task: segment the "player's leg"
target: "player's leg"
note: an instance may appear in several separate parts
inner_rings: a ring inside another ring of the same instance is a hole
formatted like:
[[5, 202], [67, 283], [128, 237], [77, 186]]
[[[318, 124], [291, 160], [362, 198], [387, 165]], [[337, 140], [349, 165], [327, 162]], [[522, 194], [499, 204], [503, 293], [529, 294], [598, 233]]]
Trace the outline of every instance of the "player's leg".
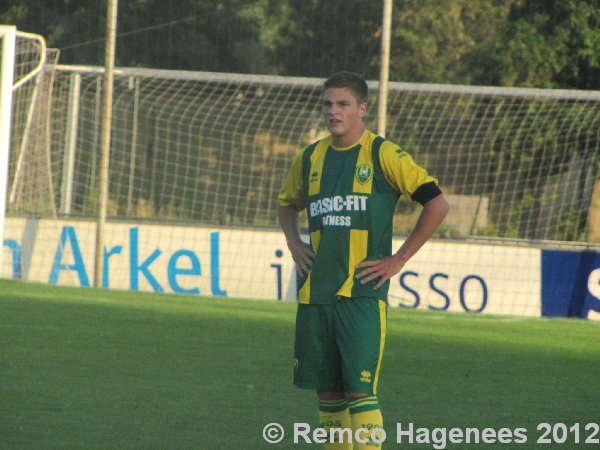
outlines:
[[354, 433], [358, 430], [363, 430], [357, 435], [355, 433], [355, 438], [354, 449], [367, 449], [382, 448], [383, 434], [379, 430], [383, 429], [383, 420], [377, 397], [376, 395], [369, 395], [366, 393], [349, 393], [348, 398], [349, 412], [351, 427]]
[[[294, 384], [301, 388], [312, 389], [316, 390], [319, 401], [319, 409], [320, 427], [329, 430], [333, 428], [350, 428], [350, 420], [349, 411], [343, 388], [340, 357], [333, 334], [332, 317], [332, 305], [298, 305], [294, 357]], [[329, 450], [352, 450], [352, 442], [335, 442], [326, 444], [325, 448]]]
[[380, 448], [382, 435], [371, 431], [383, 427], [383, 422], [377, 392], [386, 331], [386, 316], [387, 308], [384, 301], [368, 298], [355, 298], [353, 299], [342, 299], [336, 305], [335, 329], [336, 337], [342, 360], [342, 371], [352, 427], [355, 431], [362, 428], [370, 431], [361, 434], [360, 438], [369, 442], [355, 443], [355, 449], [367, 449]]
[[[319, 401], [319, 407], [320, 427], [332, 432], [332, 429], [342, 430], [351, 428], [351, 422], [348, 405], [345, 394], [343, 390], [331, 391], [318, 390], [317, 394]], [[339, 431], [335, 434], [336, 442], [329, 442], [325, 445], [325, 449], [330, 450], [353, 450], [352, 441], [345, 435]]]

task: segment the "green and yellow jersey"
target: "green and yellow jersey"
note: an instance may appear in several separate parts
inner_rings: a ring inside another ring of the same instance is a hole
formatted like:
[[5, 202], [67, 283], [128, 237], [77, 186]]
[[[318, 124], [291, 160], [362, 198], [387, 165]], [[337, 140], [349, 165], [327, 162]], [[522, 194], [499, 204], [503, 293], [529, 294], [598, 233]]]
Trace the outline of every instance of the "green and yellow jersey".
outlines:
[[365, 131], [360, 141], [349, 147], [335, 149], [329, 136], [308, 146], [296, 156], [286, 177], [278, 199], [281, 206], [293, 205], [297, 210], [307, 209], [311, 245], [316, 255], [310, 272], [299, 284], [299, 303], [324, 304], [332, 303], [336, 297], [368, 297], [386, 299], [389, 286], [389, 281], [376, 290], [372, 288], [377, 280], [362, 285], [355, 279], [355, 265], [364, 260], [375, 260], [391, 254], [393, 217], [396, 204], [400, 195], [423, 204], [440, 193], [436, 179], [428, 175], [427, 171], [416, 164], [411, 157], [397, 145], [369, 131]]

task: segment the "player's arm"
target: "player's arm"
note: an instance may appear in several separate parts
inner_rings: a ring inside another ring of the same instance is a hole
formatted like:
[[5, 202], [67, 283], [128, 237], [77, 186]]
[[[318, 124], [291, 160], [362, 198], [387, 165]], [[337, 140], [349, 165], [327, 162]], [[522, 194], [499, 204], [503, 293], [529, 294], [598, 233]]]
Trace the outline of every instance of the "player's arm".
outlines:
[[378, 289], [382, 284], [401, 270], [408, 261], [430, 238], [446, 216], [449, 210], [449, 205], [443, 194], [443, 192], [426, 202], [416, 224], [414, 229], [396, 253], [387, 257], [372, 261], [365, 261], [357, 265], [357, 268], [363, 269], [356, 275], [362, 284], [366, 283], [374, 279], [379, 278], [378, 282], [374, 285], [374, 289]]
[[303, 179], [302, 172], [302, 152], [294, 160], [290, 169], [286, 177], [281, 191], [278, 197], [278, 216], [280, 224], [286, 238], [287, 245], [298, 270], [302, 276], [306, 275], [310, 270], [315, 255], [310, 246], [301, 240], [299, 228], [299, 213], [304, 207], [304, 196], [302, 188]]
[[295, 206], [291, 205], [285, 206], [278, 206], [278, 215], [280, 224], [286, 238], [287, 245], [291, 253], [293, 259], [296, 264], [298, 272], [303, 276], [309, 272], [315, 255], [310, 246], [301, 240], [298, 221], [299, 214]]
[[362, 262], [356, 266], [361, 270], [357, 273], [357, 277], [363, 284], [375, 279], [379, 278], [373, 289], [378, 289], [382, 284], [401, 270], [409, 259], [429, 240], [446, 216], [449, 210], [449, 204], [437, 185], [437, 180], [429, 176], [425, 170], [415, 164], [410, 156], [398, 148], [390, 148], [388, 143], [387, 149], [382, 146], [381, 157], [381, 165], [387, 180], [394, 186], [408, 199], [417, 201], [422, 205], [423, 209], [413, 230], [395, 254], [378, 260]]

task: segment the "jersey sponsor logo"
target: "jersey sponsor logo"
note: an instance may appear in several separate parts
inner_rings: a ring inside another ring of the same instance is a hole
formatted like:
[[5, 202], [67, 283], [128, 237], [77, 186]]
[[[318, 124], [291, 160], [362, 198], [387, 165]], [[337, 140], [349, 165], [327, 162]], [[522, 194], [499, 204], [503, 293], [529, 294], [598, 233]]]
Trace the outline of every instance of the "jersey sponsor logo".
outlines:
[[359, 183], [364, 185], [366, 183], [370, 180], [373, 174], [373, 168], [371, 165], [367, 164], [362, 164], [357, 167], [356, 172], [356, 178], [359, 182]]
[[327, 215], [322, 218], [323, 224], [325, 226], [344, 226], [348, 227], [351, 226], [351, 217], [349, 216]]
[[340, 226], [351, 227], [351, 216], [331, 214], [330, 213], [349, 211], [367, 211], [367, 196], [351, 194], [344, 196], [339, 196], [328, 197], [311, 202], [309, 206], [309, 211], [310, 217], [322, 216], [323, 226]]
[[342, 196], [341, 195], [319, 199], [310, 203], [309, 208], [310, 217], [315, 217], [321, 215], [326, 215], [331, 212], [352, 211], [367, 211], [367, 200], [368, 196], [351, 194], [350, 195]]

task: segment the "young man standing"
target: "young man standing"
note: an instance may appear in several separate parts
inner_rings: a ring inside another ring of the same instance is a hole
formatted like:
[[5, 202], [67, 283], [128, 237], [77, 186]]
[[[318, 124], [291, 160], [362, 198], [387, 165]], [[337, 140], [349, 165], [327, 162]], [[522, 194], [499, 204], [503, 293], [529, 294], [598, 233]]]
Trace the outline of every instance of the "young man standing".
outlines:
[[[410, 156], [395, 144], [365, 129], [363, 119], [367, 113], [368, 87], [362, 76], [351, 72], [339, 72], [327, 79], [323, 87], [322, 110], [330, 136], [311, 144], [296, 156], [286, 177], [279, 198], [278, 216], [290, 251], [300, 276], [294, 357], [294, 384], [301, 388], [316, 390], [319, 401], [321, 426], [325, 428], [382, 428], [382, 419], [377, 396], [378, 381], [385, 338], [387, 295], [390, 277], [394, 276], [433, 234], [448, 212], [449, 205], [437, 185], [437, 180], [416, 164]], [[400, 195], [420, 203], [423, 209], [414, 229], [398, 250], [392, 254], [392, 228], [395, 206]], [[298, 224], [298, 212], [305, 208], [308, 214], [310, 245], [301, 241]], [[336, 443], [325, 446], [331, 449], [352, 449], [352, 443]], [[371, 441], [354, 448], [376, 448], [381, 445]]]

